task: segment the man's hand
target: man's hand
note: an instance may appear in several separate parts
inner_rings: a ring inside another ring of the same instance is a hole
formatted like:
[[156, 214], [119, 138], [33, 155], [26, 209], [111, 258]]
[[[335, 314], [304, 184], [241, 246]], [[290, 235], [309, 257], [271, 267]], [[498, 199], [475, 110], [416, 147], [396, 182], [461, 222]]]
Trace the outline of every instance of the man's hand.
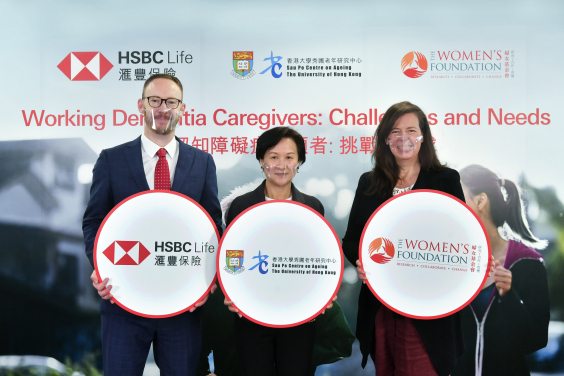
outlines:
[[[199, 307], [206, 303], [207, 300], [209, 296], [209, 294], [206, 294], [199, 302], [195, 303], [195, 305], [188, 311], [193, 312]], [[217, 287], [217, 284], [216, 286], [215, 282], [211, 288], [210, 293], [212, 294], [216, 291]]]
[[94, 270], [91, 275], [90, 277], [93, 282], [93, 287], [97, 290], [100, 297], [105, 300], [110, 300], [111, 303], [114, 304], [113, 297], [111, 294], [112, 285], [106, 286], [110, 278], [106, 278], [101, 282], [100, 283], [96, 274], [96, 271]]
[[495, 263], [494, 279], [496, 287], [499, 291], [500, 296], [504, 296], [511, 289], [512, 275], [511, 271], [507, 269], [500, 265], [500, 262], [496, 260]]

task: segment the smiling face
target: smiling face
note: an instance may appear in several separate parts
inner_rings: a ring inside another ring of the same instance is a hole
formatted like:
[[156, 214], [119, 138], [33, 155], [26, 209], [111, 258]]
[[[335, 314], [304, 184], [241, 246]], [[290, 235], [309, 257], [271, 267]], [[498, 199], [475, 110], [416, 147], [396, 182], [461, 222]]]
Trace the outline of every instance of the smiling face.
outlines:
[[299, 164], [297, 146], [293, 139], [285, 137], [280, 140], [277, 144], [266, 152], [264, 158], [260, 162], [267, 179], [272, 183], [278, 186], [282, 187], [290, 184], [297, 171]]
[[422, 134], [417, 116], [411, 112], [398, 118], [386, 140], [386, 143], [390, 148], [396, 160], [402, 160], [417, 159], [421, 145], [423, 141]]
[[138, 104], [139, 111], [144, 115], [145, 121], [145, 127], [148, 131], [159, 134], [166, 134], [174, 131], [174, 129], [185, 109], [185, 105], [183, 102], [177, 109], [170, 110], [163, 101], [159, 107], [154, 108], [149, 105], [147, 97], [158, 97], [162, 99], [170, 99], [168, 98], [182, 99], [182, 92], [179, 86], [172, 80], [161, 78], [157, 78], [148, 84], [144, 91], [144, 95], [145, 99], [139, 99]]

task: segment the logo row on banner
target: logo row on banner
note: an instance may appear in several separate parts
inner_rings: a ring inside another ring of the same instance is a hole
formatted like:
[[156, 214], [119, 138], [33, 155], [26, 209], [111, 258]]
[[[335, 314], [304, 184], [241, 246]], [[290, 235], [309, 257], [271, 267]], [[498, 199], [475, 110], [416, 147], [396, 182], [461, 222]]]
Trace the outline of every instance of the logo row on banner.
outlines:
[[[242, 315], [259, 324], [274, 327], [290, 327], [309, 321], [321, 313], [337, 293], [341, 283], [344, 267], [344, 258], [339, 239], [328, 221], [316, 211], [301, 203], [285, 200], [276, 200], [260, 203], [245, 210], [232, 221], [221, 238], [210, 216], [198, 203], [176, 192], [148, 191], [131, 196], [113, 209], [104, 220], [96, 237], [94, 256], [95, 269], [100, 280], [109, 277], [114, 301], [123, 308], [135, 314], [147, 317], [169, 317], [190, 309], [210, 291], [217, 278], [228, 300], [232, 301]], [[450, 195], [434, 191], [413, 191], [391, 198], [374, 213], [364, 229], [359, 250], [359, 258], [366, 272], [368, 285], [376, 297], [393, 310], [406, 316], [427, 319], [442, 317], [460, 310], [474, 298], [485, 281], [489, 263], [490, 247], [482, 223], [464, 203]]]
[[[398, 69], [407, 77], [414, 79], [422, 77], [426, 74], [434, 79], [457, 78], [515, 78], [515, 51], [511, 49], [448, 51], [431, 51], [423, 53], [418, 51], [407, 52], [398, 63]], [[163, 73], [175, 76], [178, 65], [190, 65], [194, 60], [193, 55], [182, 51], [119, 51], [118, 56], [114, 63], [100, 52], [70, 52], [57, 66], [63, 74], [73, 81], [100, 81], [117, 63], [119, 67], [119, 81], [143, 81], [152, 75]], [[254, 62], [255, 53], [251, 51], [233, 51], [232, 56], [232, 66], [231, 75], [238, 80], [249, 80], [258, 74], [279, 78], [283, 76], [290, 77], [362, 77], [362, 59], [358, 57], [314, 57], [310, 56], [298, 57], [284, 57], [271, 51], [269, 56], [261, 56], [258, 64]], [[260, 66], [256, 72], [254, 66]]]

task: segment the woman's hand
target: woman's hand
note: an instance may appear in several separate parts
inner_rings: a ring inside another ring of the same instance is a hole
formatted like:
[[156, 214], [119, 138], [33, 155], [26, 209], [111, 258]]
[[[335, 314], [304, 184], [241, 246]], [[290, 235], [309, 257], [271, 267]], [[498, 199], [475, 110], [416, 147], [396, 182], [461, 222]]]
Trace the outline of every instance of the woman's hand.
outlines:
[[240, 314], [238, 309], [234, 306], [232, 301], [228, 301], [227, 298], [225, 298], [224, 303], [228, 308], [231, 312], [237, 313], [240, 318], [243, 316]]
[[367, 276], [366, 278], [366, 273], [362, 268], [362, 266], [360, 260], [357, 260], [356, 262], [357, 268], [356, 268], [358, 276], [358, 278], [362, 280], [364, 284], [366, 284]]
[[507, 269], [500, 265], [500, 262], [496, 260], [495, 263], [494, 280], [496, 287], [499, 291], [500, 296], [504, 296], [511, 289], [512, 275], [511, 271]]
[[331, 301], [322, 312], [322, 314], [324, 314], [327, 308], [328, 309], [329, 309], [333, 307], [333, 302], [337, 300], [337, 295], [335, 295], [332, 299]]
[[106, 286], [110, 278], [106, 278], [101, 282], [100, 283], [96, 274], [96, 271], [94, 270], [91, 275], [90, 277], [93, 282], [92, 284], [95, 289], [97, 290], [100, 297], [105, 300], [110, 300], [111, 304], [114, 304], [113, 297], [111, 294], [112, 285]]
[[488, 272], [488, 278], [489, 278], [494, 274], [495, 270], [495, 259], [493, 255], [491, 255], [490, 266], [490, 268]]

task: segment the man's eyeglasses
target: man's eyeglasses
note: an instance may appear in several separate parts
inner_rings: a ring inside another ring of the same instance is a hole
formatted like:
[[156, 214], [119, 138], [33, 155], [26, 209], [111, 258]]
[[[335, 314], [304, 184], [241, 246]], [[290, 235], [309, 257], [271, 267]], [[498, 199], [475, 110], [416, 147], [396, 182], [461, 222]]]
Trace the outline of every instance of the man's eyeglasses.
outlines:
[[154, 108], [157, 108], [161, 106], [162, 102], [165, 102], [166, 106], [170, 109], [176, 109], [182, 102], [183, 101], [173, 98], [162, 99], [159, 97], [155, 96], [151, 96], [149, 97], [142, 97], [143, 99], [147, 99], [150, 106]]

